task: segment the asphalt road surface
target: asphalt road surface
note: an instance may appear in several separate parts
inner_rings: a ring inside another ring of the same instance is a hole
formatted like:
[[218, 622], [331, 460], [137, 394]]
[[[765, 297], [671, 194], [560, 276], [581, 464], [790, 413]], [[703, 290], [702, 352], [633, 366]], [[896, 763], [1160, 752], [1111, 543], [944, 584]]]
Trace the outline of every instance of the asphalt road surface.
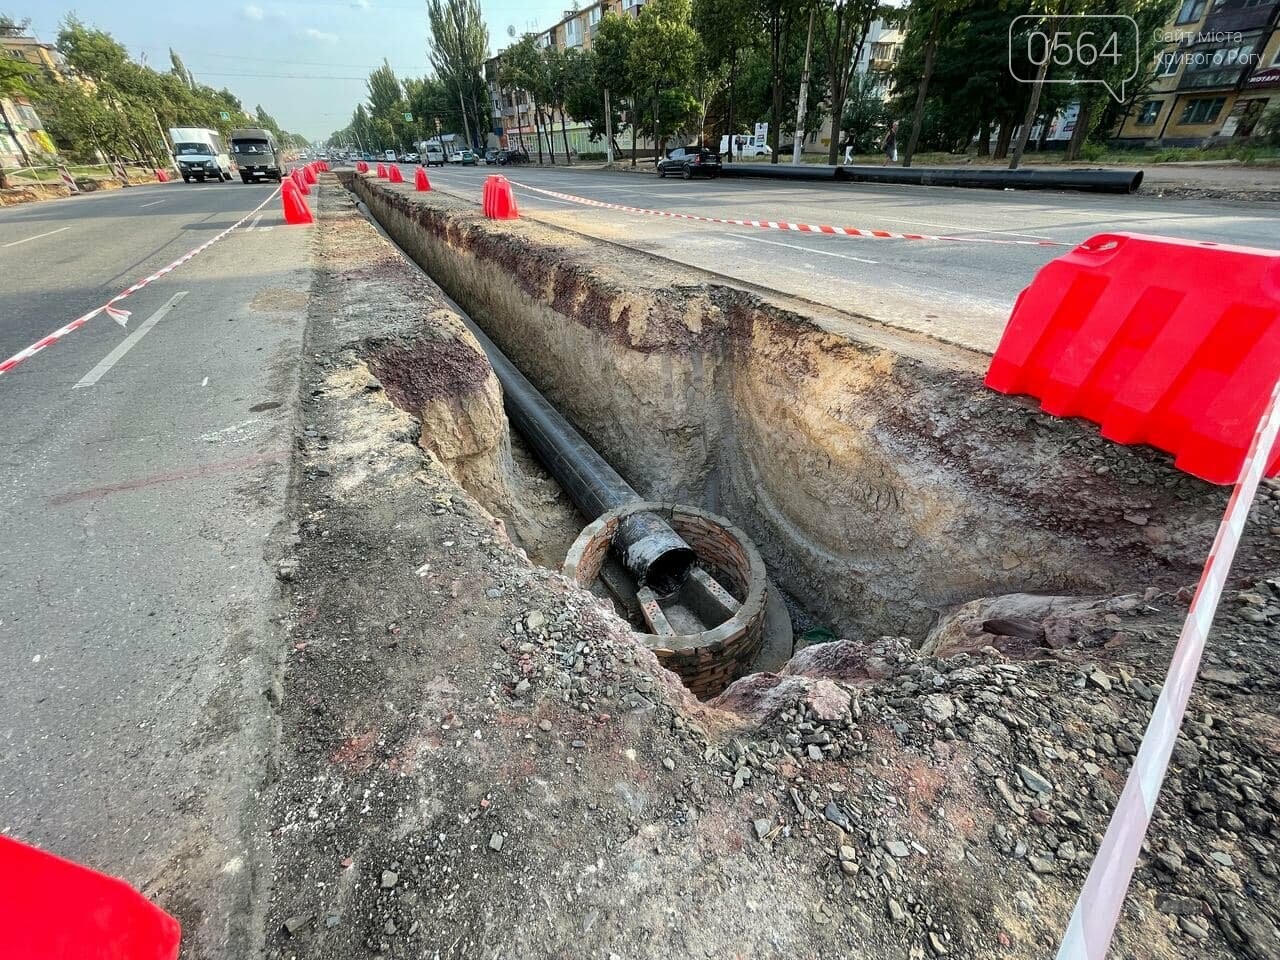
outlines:
[[[0, 644], [7, 666], [0, 680], [0, 831], [122, 877], [146, 891], [183, 920], [186, 949], [203, 955], [249, 956], [258, 859], [248, 824], [272, 737], [268, 699], [277, 657], [272, 622], [279, 593], [270, 562], [281, 540], [296, 377], [311, 271], [307, 228], [284, 227], [276, 198], [244, 226], [123, 303], [133, 313], [126, 331], [104, 314], [0, 377], [0, 513], [4, 526], [0, 565]], [[222, 231], [271, 195], [274, 186], [178, 183], [0, 209], [0, 358], [9, 356]]]
[[[589, 207], [515, 187], [521, 214], [748, 282], [988, 352], [994, 349], [1019, 291], [1028, 284], [1040, 266], [1095, 234], [1120, 231], [1275, 248], [1280, 204], [1051, 192], [1028, 192], [730, 179], [685, 181], [646, 174], [530, 167], [444, 167], [429, 171], [434, 186], [479, 201], [481, 182], [491, 173], [500, 172], [514, 182], [609, 203], [728, 218], [778, 220], [909, 233], [940, 234], [982, 240], [1052, 240], [1068, 245], [1061, 247], [867, 239], [699, 223]], [[410, 182], [412, 167], [401, 166]]]

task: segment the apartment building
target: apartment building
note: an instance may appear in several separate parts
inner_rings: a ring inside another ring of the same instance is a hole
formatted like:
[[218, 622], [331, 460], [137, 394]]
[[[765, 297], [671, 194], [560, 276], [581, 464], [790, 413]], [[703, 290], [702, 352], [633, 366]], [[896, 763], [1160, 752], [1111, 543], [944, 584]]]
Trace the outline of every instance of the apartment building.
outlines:
[[1121, 125], [1115, 139], [1120, 142], [1191, 146], [1240, 140], [1251, 135], [1263, 111], [1280, 96], [1280, 0], [1183, 0], [1172, 22], [1163, 29], [1166, 44], [1157, 57], [1157, 77], [1146, 98], [1133, 109]]
[[[537, 34], [537, 44], [544, 48], [589, 50], [597, 34], [601, 18], [610, 12], [635, 17], [644, 5], [644, 0], [597, 0], [597, 2], [565, 12], [559, 21]], [[500, 53], [486, 61], [485, 72], [495, 124], [490, 140], [493, 146], [510, 146], [521, 141], [532, 150], [534, 131], [531, 106], [522, 93], [501, 90], [499, 83], [501, 57]], [[906, 21], [885, 19], [873, 22], [855, 70], [861, 76], [871, 76], [881, 97], [887, 99], [890, 93], [890, 74], [900, 55], [906, 32]], [[802, 147], [804, 153], [824, 154], [828, 151], [833, 125], [839, 125], [828, 111], [819, 130], [807, 137]], [[571, 149], [580, 152], [602, 152], [603, 144], [590, 142], [588, 125], [569, 121], [567, 132]], [[619, 145], [625, 150], [630, 147], [629, 132], [619, 135]], [[557, 130], [557, 149], [563, 149], [561, 133]]]
[[[39, 162], [42, 157], [56, 153], [56, 148], [45, 130], [38, 114], [27, 98], [15, 95], [0, 100], [0, 164], [8, 166], [20, 166], [30, 162]], [[74, 75], [69, 66], [53, 45], [41, 42], [31, 36], [0, 34], [0, 55], [26, 63], [38, 69], [45, 78], [60, 83], [74, 80]]]
[[33, 37], [20, 35], [0, 35], [0, 55], [24, 62], [39, 69], [47, 79], [57, 82], [67, 82], [75, 78], [73, 71], [53, 44], [44, 43]]

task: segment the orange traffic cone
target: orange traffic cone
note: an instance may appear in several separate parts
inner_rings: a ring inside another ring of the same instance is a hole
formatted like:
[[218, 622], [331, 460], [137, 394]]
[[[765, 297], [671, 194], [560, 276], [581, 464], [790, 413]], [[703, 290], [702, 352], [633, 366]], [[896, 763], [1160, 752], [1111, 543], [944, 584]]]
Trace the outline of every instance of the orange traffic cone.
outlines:
[[415, 186], [417, 191], [430, 191], [431, 187], [426, 170], [420, 166], [415, 173]]
[[376, 172], [377, 177], [384, 179], [387, 177], [387, 171], [385, 166], [380, 162], [377, 167]]
[[314, 222], [314, 218], [302, 195], [302, 189], [290, 178], [283, 181], [281, 192], [284, 216], [287, 224], [294, 225], [309, 224]]
[[126, 957], [132, 960], [174, 960], [178, 955], [181, 932], [178, 922], [122, 881], [0, 835], [0, 956], [33, 960], [72, 958], [79, 960], [107, 960]]
[[503, 175], [491, 175], [486, 180], [482, 197], [482, 209], [485, 216], [492, 219], [508, 220], [520, 218], [510, 183]]
[[396, 165], [391, 165], [388, 169], [388, 178], [391, 183], [403, 183], [404, 179], [398, 166]]

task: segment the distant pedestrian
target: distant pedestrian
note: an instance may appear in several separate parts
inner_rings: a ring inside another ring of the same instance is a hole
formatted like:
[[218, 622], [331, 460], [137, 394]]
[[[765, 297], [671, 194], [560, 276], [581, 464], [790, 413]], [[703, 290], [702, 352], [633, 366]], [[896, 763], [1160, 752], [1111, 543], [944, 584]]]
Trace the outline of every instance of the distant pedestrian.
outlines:
[[845, 141], [844, 150], [844, 163], [849, 165], [852, 161], [852, 157], [855, 143], [854, 135], [850, 133]]
[[885, 156], [884, 164], [896, 163], [898, 159], [897, 150], [897, 141], [898, 121], [892, 121], [883, 141], [882, 146]]

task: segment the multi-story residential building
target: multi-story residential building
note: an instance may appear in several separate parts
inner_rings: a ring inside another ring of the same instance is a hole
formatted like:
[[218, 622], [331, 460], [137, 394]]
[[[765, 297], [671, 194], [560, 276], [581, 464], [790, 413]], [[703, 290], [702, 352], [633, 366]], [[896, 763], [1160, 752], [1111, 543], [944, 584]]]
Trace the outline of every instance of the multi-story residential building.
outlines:
[[1280, 0], [1183, 0], [1172, 22], [1163, 29], [1166, 44], [1157, 57], [1157, 77], [1148, 94], [1125, 118], [1116, 136], [1116, 141], [1176, 145], [1199, 145], [1249, 137], [1266, 106], [1280, 96], [1280, 32], [1277, 28]]
[[47, 78], [56, 82], [64, 82], [74, 79], [74, 73], [53, 44], [44, 43], [31, 36], [13, 35], [0, 35], [0, 51], [4, 56], [24, 62], [38, 68]]
[[[56, 150], [35, 109], [27, 98], [15, 95], [0, 100], [0, 163], [9, 166], [22, 165], [29, 161], [38, 162], [45, 156], [54, 154]], [[0, 55], [26, 63], [38, 69], [45, 78], [59, 83], [74, 80], [74, 74], [61, 55], [52, 44], [42, 43], [32, 36], [0, 34]]]
[[[560, 21], [536, 35], [538, 46], [545, 48], [589, 50], [597, 34], [602, 17], [610, 12], [635, 17], [644, 5], [644, 0], [598, 0], [582, 8], [565, 11]], [[495, 120], [491, 140], [494, 145], [510, 146], [522, 141], [528, 149], [534, 149], [534, 128], [531, 105], [522, 93], [502, 90], [499, 83], [501, 57], [500, 53], [486, 61], [485, 73]], [[905, 36], [905, 22], [898, 20], [877, 20], [871, 27], [856, 68], [857, 75], [874, 77], [879, 96], [887, 98], [890, 92], [889, 76], [899, 57]], [[579, 153], [603, 151], [603, 144], [589, 141], [589, 126], [569, 120], [566, 126], [571, 149]], [[802, 149], [804, 153], [825, 154], [829, 146], [834, 121], [828, 109], [820, 129], [806, 138]], [[629, 132], [619, 135], [619, 144], [625, 151], [630, 145]], [[563, 136], [557, 125], [556, 142], [561, 151]]]
[[[887, 100], [891, 93], [891, 74], [900, 57], [906, 32], [906, 23], [902, 20], [878, 20], [872, 23], [855, 68], [856, 82], [865, 82], [863, 78], [869, 78], [870, 85], [881, 100]], [[824, 114], [821, 128], [807, 137], [801, 152], [808, 154], [827, 153], [834, 128], [839, 133], [839, 120], [831, 115], [829, 107], [824, 105]]]

